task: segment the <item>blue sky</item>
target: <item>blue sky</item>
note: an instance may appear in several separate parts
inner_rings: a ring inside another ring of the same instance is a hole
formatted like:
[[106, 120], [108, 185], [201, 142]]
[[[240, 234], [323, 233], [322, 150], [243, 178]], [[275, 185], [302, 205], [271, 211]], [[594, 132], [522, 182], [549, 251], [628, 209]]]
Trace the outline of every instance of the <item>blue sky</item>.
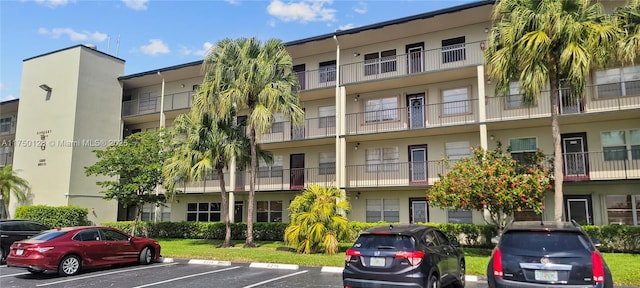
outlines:
[[271, 0], [267, 1], [225, 0], [210, 1], [126, 0], [92, 1], [88, 0], [0, 0], [0, 101], [20, 98], [20, 83], [23, 60], [35, 56], [79, 44], [95, 44], [99, 50], [126, 60], [125, 75], [201, 60], [209, 47], [224, 38], [255, 37], [260, 39], [279, 38], [286, 42], [333, 32], [338, 29], [348, 29], [476, 1], [474, 0], [397, 0], [373, 1], [303, 0]]

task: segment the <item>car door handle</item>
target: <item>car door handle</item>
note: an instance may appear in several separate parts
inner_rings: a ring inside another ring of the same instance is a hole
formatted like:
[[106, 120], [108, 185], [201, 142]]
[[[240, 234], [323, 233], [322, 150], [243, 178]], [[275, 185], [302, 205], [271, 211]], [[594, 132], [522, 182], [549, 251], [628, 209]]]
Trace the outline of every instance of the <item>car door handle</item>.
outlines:
[[8, 235], [0, 235], [0, 238], [8, 238]]

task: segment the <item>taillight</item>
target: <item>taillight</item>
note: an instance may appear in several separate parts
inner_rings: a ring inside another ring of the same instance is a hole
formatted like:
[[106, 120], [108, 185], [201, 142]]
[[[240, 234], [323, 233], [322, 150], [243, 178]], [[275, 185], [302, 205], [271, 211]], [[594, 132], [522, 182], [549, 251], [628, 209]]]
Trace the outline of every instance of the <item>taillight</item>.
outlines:
[[50, 250], [54, 248], [55, 247], [32, 247], [30, 248], [26, 248], [25, 250], [35, 251], [41, 253], [43, 253]]
[[361, 256], [361, 252], [357, 250], [349, 249], [347, 250], [346, 251], [345, 258], [345, 262], [350, 262], [353, 258], [355, 261], [355, 257]]
[[592, 255], [592, 268], [594, 283], [599, 283], [604, 282], [604, 264], [601, 256], [599, 252], [593, 250]]
[[424, 252], [420, 251], [397, 251], [394, 256], [396, 258], [403, 258], [407, 259], [410, 264], [410, 265], [415, 266], [420, 264], [425, 254]]
[[502, 261], [501, 252], [499, 248], [496, 248], [493, 252], [493, 274], [494, 276], [499, 278], [503, 278], [503, 268]]

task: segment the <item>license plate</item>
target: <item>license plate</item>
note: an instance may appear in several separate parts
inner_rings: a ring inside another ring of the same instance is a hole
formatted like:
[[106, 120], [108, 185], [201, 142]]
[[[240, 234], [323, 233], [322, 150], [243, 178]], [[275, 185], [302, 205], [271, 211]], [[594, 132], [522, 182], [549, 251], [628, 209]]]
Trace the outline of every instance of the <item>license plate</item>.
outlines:
[[385, 258], [383, 257], [371, 257], [370, 260], [370, 266], [375, 267], [380, 267], [385, 266]]
[[17, 249], [16, 251], [16, 255], [22, 255], [24, 251], [23, 249]]
[[535, 280], [546, 281], [558, 281], [558, 275], [557, 271], [541, 270], [535, 270]]

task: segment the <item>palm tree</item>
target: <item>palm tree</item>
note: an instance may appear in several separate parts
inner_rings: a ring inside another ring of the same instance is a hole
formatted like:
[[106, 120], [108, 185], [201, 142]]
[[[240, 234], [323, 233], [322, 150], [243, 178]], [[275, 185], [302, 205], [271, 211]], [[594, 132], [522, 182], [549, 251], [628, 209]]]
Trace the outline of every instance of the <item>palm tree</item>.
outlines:
[[256, 169], [258, 165], [257, 146], [257, 136], [264, 134], [270, 130], [275, 112], [290, 117], [292, 123], [297, 126], [302, 123], [304, 115], [296, 91], [291, 89], [297, 84], [297, 78], [292, 71], [292, 60], [281, 40], [271, 39], [263, 43], [254, 38], [240, 38], [235, 40], [227, 39], [222, 40], [215, 45], [205, 59], [203, 65], [205, 76], [202, 87], [205, 97], [194, 103], [195, 109], [206, 109], [213, 108], [214, 113], [221, 115], [231, 114], [232, 111], [239, 111], [247, 114], [247, 127], [249, 135], [251, 160], [249, 165], [250, 187], [248, 200], [247, 235], [244, 247], [255, 247], [253, 236], [253, 221]]
[[348, 220], [345, 216], [341, 215], [340, 210], [344, 211], [348, 213], [351, 207], [349, 202], [342, 197], [341, 190], [335, 187], [323, 187], [316, 185], [311, 185], [291, 202], [289, 209], [291, 220], [285, 231], [285, 240], [289, 246], [294, 247], [298, 253], [303, 253], [307, 254], [321, 252], [332, 255], [338, 251], [339, 242], [349, 239], [350, 235], [350, 228], [348, 224]]
[[614, 15], [618, 26], [623, 34], [619, 44], [619, 57], [622, 61], [630, 63], [635, 63], [640, 55], [640, 0], [630, 0], [627, 5], [617, 9]]
[[2, 209], [1, 211], [0, 218], [5, 219], [10, 217], [8, 209], [12, 192], [18, 202], [22, 202], [26, 200], [27, 195], [30, 191], [30, 187], [27, 181], [17, 175], [17, 171], [12, 169], [12, 165], [8, 165], [3, 167], [0, 171], [0, 204]]
[[578, 99], [583, 93], [591, 69], [604, 65], [612, 56], [618, 33], [609, 16], [604, 13], [600, 4], [589, 0], [499, 0], [494, 8], [492, 18], [494, 22], [489, 38], [488, 48], [485, 55], [485, 60], [489, 76], [496, 81], [496, 95], [507, 95], [509, 91], [509, 81], [520, 81], [520, 89], [527, 103], [533, 103], [543, 90], [548, 86], [551, 106], [551, 124], [554, 148], [554, 171], [555, 189], [554, 200], [555, 204], [554, 217], [556, 221], [562, 221], [563, 203], [563, 164], [560, 129], [558, 121], [559, 107], [559, 91], [560, 81], [569, 86], [571, 99]]

